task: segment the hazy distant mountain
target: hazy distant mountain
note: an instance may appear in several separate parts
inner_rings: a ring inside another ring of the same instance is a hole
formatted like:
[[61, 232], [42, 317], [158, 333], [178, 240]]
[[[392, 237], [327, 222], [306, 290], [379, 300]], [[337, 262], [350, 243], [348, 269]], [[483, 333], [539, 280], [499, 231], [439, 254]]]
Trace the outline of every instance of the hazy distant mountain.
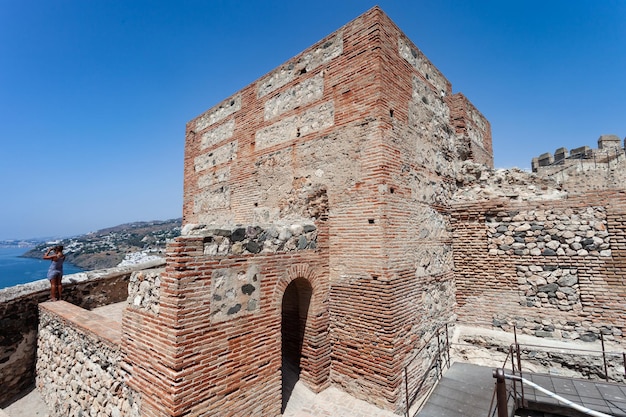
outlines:
[[67, 257], [67, 261], [85, 270], [90, 270], [114, 267], [124, 260], [127, 255], [139, 252], [157, 256], [163, 256], [167, 242], [180, 235], [182, 218], [160, 221], [151, 221], [130, 223], [104, 229], [75, 237], [63, 239], [53, 242], [41, 243], [22, 256], [37, 258], [41, 258], [47, 248], [56, 244], [62, 244]]

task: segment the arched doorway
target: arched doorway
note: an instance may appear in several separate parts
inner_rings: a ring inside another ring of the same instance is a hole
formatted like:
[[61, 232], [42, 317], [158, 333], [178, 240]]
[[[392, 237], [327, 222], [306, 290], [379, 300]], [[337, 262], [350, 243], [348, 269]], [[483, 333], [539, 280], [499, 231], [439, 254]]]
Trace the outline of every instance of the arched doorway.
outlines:
[[283, 413], [294, 387], [300, 376], [302, 357], [302, 352], [308, 313], [312, 294], [312, 288], [310, 283], [304, 278], [296, 278], [286, 287], [282, 300], [282, 319], [281, 323], [282, 345], [282, 411]]

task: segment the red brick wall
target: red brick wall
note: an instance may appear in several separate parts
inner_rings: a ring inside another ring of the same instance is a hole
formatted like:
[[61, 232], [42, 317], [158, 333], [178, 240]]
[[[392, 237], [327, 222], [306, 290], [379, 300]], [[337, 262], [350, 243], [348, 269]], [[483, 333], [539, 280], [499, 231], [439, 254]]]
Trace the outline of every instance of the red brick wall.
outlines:
[[[166, 273], [161, 279], [160, 308], [158, 316], [130, 307], [124, 319], [124, 333], [122, 338], [128, 361], [132, 364], [132, 376], [128, 384], [142, 393], [142, 415], [149, 416], [209, 415], [224, 416], [257, 415], [279, 415], [281, 406], [281, 302], [286, 286], [295, 279], [303, 278], [310, 282], [313, 289], [304, 336], [300, 378], [318, 392], [329, 384], [328, 291], [328, 276], [327, 245], [321, 244], [319, 249], [282, 254], [217, 257], [204, 256], [204, 238], [194, 238], [180, 238], [170, 245]], [[211, 303], [215, 301], [212, 287], [213, 271], [226, 269], [244, 271], [252, 265], [258, 267], [261, 293], [259, 309], [225, 321], [213, 320], [211, 312]], [[321, 241], [327, 241], [327, 232], [319, 232], [325, 234]]]

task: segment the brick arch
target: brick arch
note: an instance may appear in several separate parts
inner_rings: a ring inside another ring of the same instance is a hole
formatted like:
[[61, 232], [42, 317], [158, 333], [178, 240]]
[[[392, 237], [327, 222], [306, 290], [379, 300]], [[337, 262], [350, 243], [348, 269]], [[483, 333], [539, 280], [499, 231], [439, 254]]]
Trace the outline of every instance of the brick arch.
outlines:
[[283, 296], [290, 283], [299, 278], [304, 279], [311, 285], [312, 291], [307, 317], [302, 348], [302, 355], [300, 379], [311, 389], [316, 392], [320, 392], [329, 385], [330, 363], [329, 313], [328, 303], [329, 295], [329, 288], [327, 275], [320, 272], [308, 264], [292, 264], [286, 269], [278, 281], [274, 292], [273, 303], [276, 313], [281, 315]]

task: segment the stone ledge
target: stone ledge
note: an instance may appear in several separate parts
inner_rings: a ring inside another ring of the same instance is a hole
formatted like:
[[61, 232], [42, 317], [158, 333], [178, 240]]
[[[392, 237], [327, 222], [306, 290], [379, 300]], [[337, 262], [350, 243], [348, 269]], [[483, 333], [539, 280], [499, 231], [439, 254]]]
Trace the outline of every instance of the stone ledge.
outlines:
[[96, 337], [109, 343], [115, 345], [121, 345], [121, 325], [115, 321], [102, 316], [98, 314], [74, 305], [64, 301], [57, 301], [55, 302], [46, 302], [39, 305], [40, 310], [44, 310], [57, 316], [66, 322], [71, 323], [88, 333], [92, 334]]

